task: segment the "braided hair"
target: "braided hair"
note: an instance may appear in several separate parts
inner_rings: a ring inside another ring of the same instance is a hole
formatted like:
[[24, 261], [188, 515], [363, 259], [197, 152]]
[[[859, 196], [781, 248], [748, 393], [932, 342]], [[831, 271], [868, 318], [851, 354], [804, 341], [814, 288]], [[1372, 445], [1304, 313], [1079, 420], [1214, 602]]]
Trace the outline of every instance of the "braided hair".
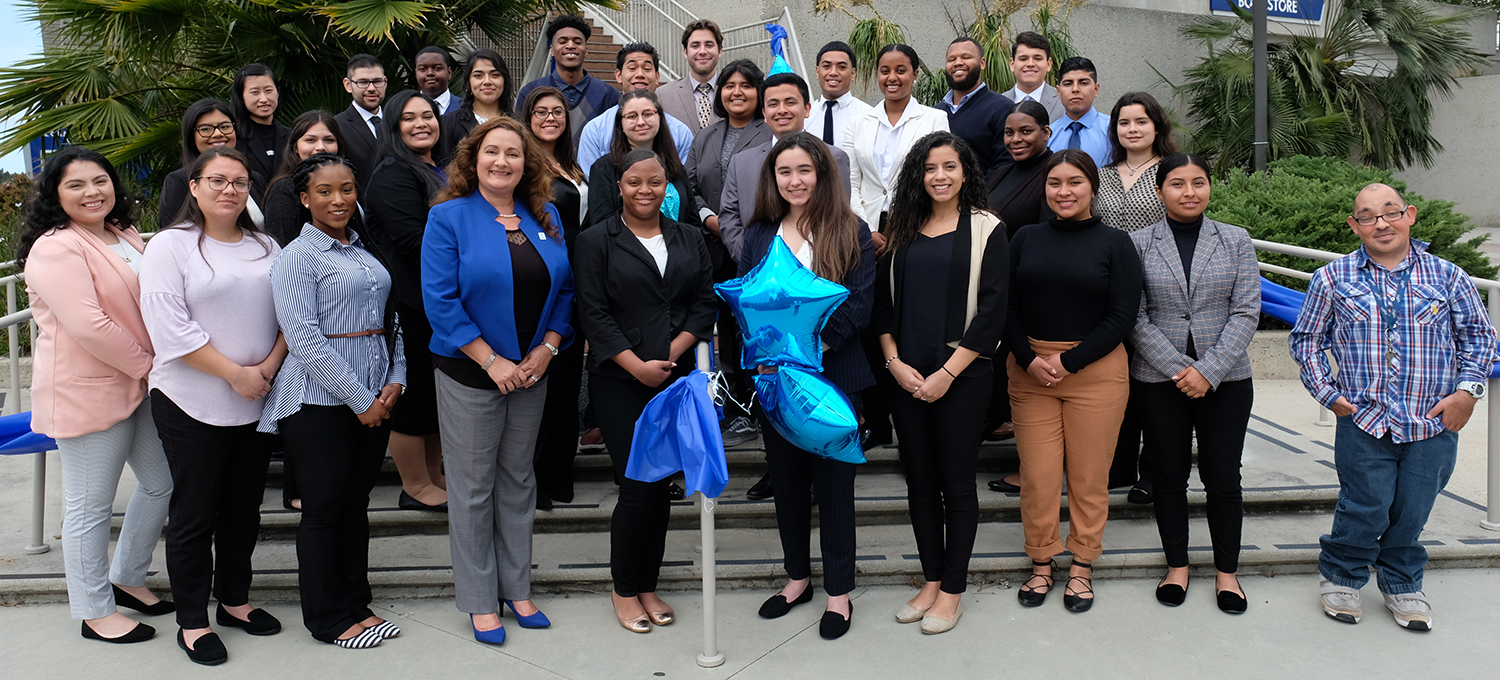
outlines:
[[[342, 156], [326, 152], [318, 152], [299, 162], [288, 178], [293, 184], [293, 195], [298, 197], [308, 190], [309, 179], [311, 174], [321, 168], [332, 165], [339, 165], [349, 168], [352, 174], [354, 170], [353, 163]], [[299, 220], [305, 224], [311, 220], [310, 209], [303, 203], [299, 208]]]

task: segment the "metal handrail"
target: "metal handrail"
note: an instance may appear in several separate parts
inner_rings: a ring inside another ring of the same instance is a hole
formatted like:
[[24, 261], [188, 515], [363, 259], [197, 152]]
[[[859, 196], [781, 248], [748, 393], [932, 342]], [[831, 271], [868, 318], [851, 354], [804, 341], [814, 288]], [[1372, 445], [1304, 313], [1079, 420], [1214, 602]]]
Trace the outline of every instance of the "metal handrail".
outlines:
[[[1488, 401], [1487, 454], [1487, 483], [1486, 516], [1480, 523], [1481, 527], [1493, 531], [1500, 531], [1500, 399], [1492, 395]], [[1343, 254], [1260, 240], [1251, 240], [1257, 250], [1327, 262], [1343, 258]], [[1491, 324], [1500, 329], [1500, 281], [1471, 276], [1474, 285], [1491, 293], [1488, 297], [1488, 312]], [[1311, 280], [1311, 273], [1261, 262], [1259, 270], [1305, 280]], [[1493, 393], [1500, 388], [1500, 379], [1492, 378], [1487, 380], [1486, 393]], [[1318, 424], [1326, 426], [1333, 424], [1327, 418], [1326, 410], [1320, 403]]]

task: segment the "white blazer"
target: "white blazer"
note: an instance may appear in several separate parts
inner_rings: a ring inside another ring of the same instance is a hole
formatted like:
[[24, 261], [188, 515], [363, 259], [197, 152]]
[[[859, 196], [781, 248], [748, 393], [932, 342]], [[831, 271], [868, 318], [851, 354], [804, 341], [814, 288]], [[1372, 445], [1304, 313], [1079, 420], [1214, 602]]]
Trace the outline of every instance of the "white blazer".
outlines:
[[898, 155], [892, 167], [889, 187], [880, 173], [875, 155], [875, 145], [878, 129], [886, 115], [884, 102], [877, 103], [850, 123], [841, 145], [850, 160], [851, 205], [855, 213], [864, 220], [872, 231], [878, 229], [880, 214], [888, 196], [893, 191], [902, 161], [915, 142], [933, 131], [950, 131], [947, 112], [921, 105], [914, 99], [908, 103], [896, 142]]

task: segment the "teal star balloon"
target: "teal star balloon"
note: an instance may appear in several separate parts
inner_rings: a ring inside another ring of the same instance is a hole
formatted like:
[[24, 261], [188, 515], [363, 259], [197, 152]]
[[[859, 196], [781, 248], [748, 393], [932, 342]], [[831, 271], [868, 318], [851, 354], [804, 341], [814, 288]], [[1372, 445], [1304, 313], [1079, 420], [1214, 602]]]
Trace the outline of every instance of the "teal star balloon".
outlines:
[[715, 285], [716, 293], [727, 302], [740, 325], [743, 342], [741, 368], [752, 369], [758, 365], [777, 366], [797, 366], [816, 371], [822, 370], [821, 331], [833, 312], [849, 295], [848, 288], [818, 276], [799, 262], [781, 237], [777, 236], [764, 259], [745, 276]]

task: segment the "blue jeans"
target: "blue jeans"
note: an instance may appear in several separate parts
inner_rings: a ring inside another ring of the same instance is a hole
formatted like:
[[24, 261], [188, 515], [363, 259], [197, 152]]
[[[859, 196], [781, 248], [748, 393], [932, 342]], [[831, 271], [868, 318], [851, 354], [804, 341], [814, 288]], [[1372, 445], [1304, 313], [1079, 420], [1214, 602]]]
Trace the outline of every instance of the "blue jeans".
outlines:
[[1396, 444], [1389, 433], [1378, 439], [1361, 430], [1351, 417], [1340, 417], [1336, 428], [1335, 463], [1341, 485], [1331, 533], [1321, 537], [1320, 572], [1330, 583], [1359, 590], [1369, 579], [1369, 566], [1375, 566], [1380, 591], [1391, 594], [1405, 594], [1420, 591], [1428, 552], [1417, 542], [1437, 497], [1447, 483], [1455, 467], [1458, 433], [1446, 430], [1428, 439]]

